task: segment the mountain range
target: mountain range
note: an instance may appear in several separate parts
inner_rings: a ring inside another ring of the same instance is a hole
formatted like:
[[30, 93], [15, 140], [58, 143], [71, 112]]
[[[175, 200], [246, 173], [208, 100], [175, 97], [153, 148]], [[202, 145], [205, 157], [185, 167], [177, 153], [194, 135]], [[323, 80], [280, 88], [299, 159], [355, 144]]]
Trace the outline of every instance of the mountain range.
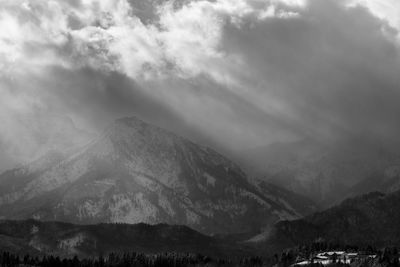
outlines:
[[162, 223], [186, 225], [205, 234], [226, 233], [258, 232], [278, 221], [299, 218], [315, 209], [313, 203], [306, 198], [265, 182], [251, 182], [244, 172], [233, 162], [210, 148], [196, 144], [187, 139], [131, 116], [117, 120], [113, 123], [98, 137], [85, 146], [70, 152], [52, 152], [30, 164], [3, 173], [0, 177], [0, 217], [4, 219], [25, 219], [32, 218], [45, 221], [54, 220], [80, 224], [111, 223], [144, 223], [155, 224]]
[[215, 257], [240, 257], [256, 255], [265, 256], [270, 256], [290, 248], [322, 242], [341, 246], [362, 247], [372, 246], [378, 248], [389, 246], [400, 246], [400, 231], [398, 227], [400, 223], [400, 190], [389, 194], [374, 192], [345, 200], [341, 204], [324, 211], [314, 213], [301, 219], [289, 221], [281, 221], [270, 227], [263, 233], [251, 238], [247, 235], [219, 235], [211, 236], [200, 233], [185, 226], [161, 224], [151, 225], [142, 223], [138, 224], [125, 224], [121, 223], [88, 225], [77, 225], [61, 222], [44, 222], [31, 219], [14, 221], [10, 220], [0, 220], [0, 249], [18, 253], [29, 253], [33, 255], [42, 255], [49, 253], [63, 257], [75, 255], [82, 257], [96, 256], [113, 252], [129, 252], [133, 251], [150, 254], [163, 252], [198, 253]]
[[[400, 222], [400, 196], [399, 169], [396, 155], [360, 150], [335, 151], [330, 148], [308, 143], [279, 144], [269, 147], [268, 158], [260, 157], [264, 152], [259, 153], [261, 163], [266, 159], [273, 164], [266, 166], [269, 171], [268, 176], [257, 179], [247, 175], [237, 164], [214, 150], [134, 117], [117, 119], [102, 134], [83, 146], [62, 151], [51, 151], [29, 164], [7, 171], [0, 175], [0, 248], [16, 252], [29, 252], [33, 254], [51, 253], [63, 256], [77, 254], [83, 256], [97, 255], [108, 252], [133, 250], [146, 253], [156, 253], [164, 251], [195, 252], [216, 256], [233, 255], [249, 255], [265, 251], [272, 252], [321, 240], [339, 244], [384, 246], [391, 245], [400, 245], [398, 226]], [[317, 212], [315, 203], [303, 196], [309, 193], [318, 201], [318, 194], [329, 194], [333, 207]], [[331, 186], [315, 188], [309, 186], [317, 181], [316, 170], [325, 171], [319, 176]], [[353, 197], [376, 189], [383, 191]], [[353, 173], [353, 180], [344, 182]], [[255, 168], [253, 174], [261, 170]], [[347, 197], [342, 203], [337, 201]]]

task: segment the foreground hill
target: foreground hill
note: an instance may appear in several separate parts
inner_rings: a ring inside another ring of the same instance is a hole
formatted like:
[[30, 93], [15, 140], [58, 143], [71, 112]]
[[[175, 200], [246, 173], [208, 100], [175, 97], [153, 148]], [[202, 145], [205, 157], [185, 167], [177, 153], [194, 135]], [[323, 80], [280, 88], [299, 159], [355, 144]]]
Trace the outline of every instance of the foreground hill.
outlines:
[[377, 247], [386, 246], [400, 246], [400, 204], [400, 191], [386, 195], [378, 192], [372, 193], [346, 200], [339, 205], [322, 212], [316, 213], [303, 219], [292, 221], [285, 221], [276, 224], [266, 236], [266, 243], [268, 247], [280, 250], [281, 249], [303, 244], [307, 244], [319, 240], [323, 240], [330, 243], [364, 246], [372, 245]]
[[37, 255], [51, 254], [66, 257], [76, 255], [83, 257], [105, 255], [112, 252], [118, 252], [161, 253], [167, 252], [190, 253], [198, 253], [210, 256], [221, 257], [234, 255], [238, 256], [249, 255], [250, 250], [234, 243], [226, 244], [215, 238], [204, 235], [185, 226], [174, 226], [163, 224], [154, 225], [140, 224], [133, 225], [119, 224], [76, 225], [58, 222], [43, 222], [31, 220], [23, 221], [0, 221], [0, 250], [15, 253]]
[[267, 184], [256, 185], [250, 182], [238, 166], [228, 159], [211, 149], [196, 144], [175, 134], [132, 117], [117, 120], [98, 138], [85, 147], [69, 156], [52, 155], [27, 166], [7, 172], [0, 176], [0, 217], [11, 219], [22, 219], [33, 218], [43, 220], [54, 220], [82, 224], [109, 222], [138, 223], [142, 222], [153, 224], [162, 223], [186, 225], [207, 234], [224, 233], [257, 232], [262, 228], [281, 220], [298, 218], [312, 210], [311, 202], [285, 190], [279, 190]]

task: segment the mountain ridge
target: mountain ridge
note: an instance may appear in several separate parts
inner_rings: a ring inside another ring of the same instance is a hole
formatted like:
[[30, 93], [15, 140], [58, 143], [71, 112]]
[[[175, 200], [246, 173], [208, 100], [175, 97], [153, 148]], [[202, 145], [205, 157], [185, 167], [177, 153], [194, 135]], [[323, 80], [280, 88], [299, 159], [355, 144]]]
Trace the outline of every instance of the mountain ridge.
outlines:
[[[14, 219], [32, 218], [46, 220], [62, 220], [67, 222], [83, 224], [104, 222], [147, 223], [153, 224], [162, 222], [187, 225], [204, 233], [224, 233], [255, 232], [279, 220], [298, 218], [314, 208], [311, 202], [296, 196], [288, 198], [286, 191], [267, 190], [271, 186], [265, 185], [261, 188], [249, 181], [239, 166], [217, 152], [207, 147], [198, 145], [171, 132], [145, 122], [135, 117], [130, 117], [117, 120], [106, 129], [103, 134], [78, 151], [52, 163], [39, 166], [34, 173], [27, 167], [0, 176], [0, 185], [6, 188], [0, 196], [0, 217]], [[18, 180], [19, 186], [14, 186]]]
[[309, 244], [322, 241], [329, 243], [336, 244], [357, 246], [361, 247], [371, 245], [378, 247], [383, 246], [400, 246], [400, 232], [398, 226], [400, 223], [400, 190], [389, 194], [384, 194], [380, 192], [373, 192], [345, 200], [340, 204], [326, 210], [315, 213], [298, 220], [278, 222], [269, 232], [265, 234], [265, 238], [260, 242], [270, 249], [275, 250], [280, 250], [304, 244]]
[[[348, 197], [373, 191], [380, 187], [384, 187], [381, 183], [382, 177], [392, 176], [395, 169], [399, 175], [400, 156], [394, 148], [378, 142], [374, 143], [370, 140], [363, 140], [315, 141], [310, 139], [298, 140], [300, 141], [275, 143], [246, 151], [238, 161], [247, 173], [301, 195], [306, 196], [319, 203], [321, 207], [327, 208], [338, 203]], [[375, 175], [380, 179], [368, 179]], [[392, 185], [400, 189], [400, 184]], [[396, 190], [392, 189], [387, 192]]]

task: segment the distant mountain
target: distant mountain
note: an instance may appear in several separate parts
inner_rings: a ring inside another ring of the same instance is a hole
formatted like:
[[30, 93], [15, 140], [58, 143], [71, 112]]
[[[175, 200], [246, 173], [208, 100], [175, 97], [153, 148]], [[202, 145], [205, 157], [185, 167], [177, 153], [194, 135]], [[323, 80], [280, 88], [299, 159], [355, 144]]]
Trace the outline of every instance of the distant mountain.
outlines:
[[400, 166], [394, 165], [384, 169], [380, 171], [376, 171], [372, 173], [367, 177], [347, 190], [346, 195], [349, 196], [354, 196], [364, 194], [369, 192], [376, 191], [387, 193], [394, 192], [400, 190]]
[[250, 175], [260, 177], [269, 182], [310, 198], [319, 203], [324, 207], [328, 207], [350, 196], [354, 196], [360, 193], [367, 193], [375, 190], [382, 180], [380, 176], [377, 181], [370, 181], [370, 185], [364, 186], [361, 182], [376, 174], [386, 174], [393, 176], [393, 172], [400, 169], [400, 154], [394, 150], [387, 149], [378, 144], [371, 145], [371, 142], [356, 140], [350, 140], [337, 142], [327, 145], [307, 139], [300, 141], [288, 143], [275, 143], [268, 146], [254, 149], [241, 153], [241, 157], [238, 161]]
[[339, 244], [344, 244], [364, 246], [371, 245], [378, 247], [381, 246], [400, 246], [400, 191], [395, 192], [387, 195], [377, 192], [371, 193], [346, 200], [339, 205], [324, 211], [316, 213], [299, 220], [279, 222], [267, 233], [262, 241], [271, 249], [279, 250], [303, 244], [307, 244], [319, 240]]
[[[63, 154], [72, 152], [76, 148], [88, 143], [92, 139], [94, 138], [94, 134], [78, 128], [71, 119], [67, 116], [55, 114], [34, 115], [28, 114], [12, 116], [15, 121], [16, 126], [10, 130], [10, 140], [0, 140], [0, 170], [7, 170], [19, 166], [44, 157], [48, 154], [56, 151]], [[2, 122], [2, 127], [6, 129], [12, 125], [12, 118], [7, 118], [11, 121], [7, 122]]]
[[0, 221], [0, 250], [9, 251], [15, 253], [38, 255], [50, 254], [66, 257], [77, 255], [81, 257], [87, 257], [103, 255], [113, 252], [161, 253], [168, 252], [191, 253], [198, 253], [209, 256], [220, 257], [236, 255], [237, 256], [251, 255], [251, 251], [245, 246], [233, 243], [225, 244], [220, 240], [212, 237], [206, 236], [185, 226], [175, 226], [163, 224], [154, 225], [142, 224], [129, 225], [123, 224], [76, 225], [58, 222], [41, 222], [32, 220], [24, 221]]
[[199, 145], [165, 130], [133, 117], [117, 120], [99, 137], [86, 146], [72, 154], [53, 154], [31, 164], [5, 173], [0, 176], [0, 216], [9, 219], [20, 219], [33, 218], [43, 220], [55, 220], [83, 224], [111, 222], [137, 223], [141, 222], [153, 224], [162, 223], [186, 225], [207, 234], [222, 233], [255, 232], [280, 220], [298, 218], [314, 209], [312, 203], [305, 198], [267, 184], [256, 184], [249, 181], [246, 176], [236, 164], [211, 149]]

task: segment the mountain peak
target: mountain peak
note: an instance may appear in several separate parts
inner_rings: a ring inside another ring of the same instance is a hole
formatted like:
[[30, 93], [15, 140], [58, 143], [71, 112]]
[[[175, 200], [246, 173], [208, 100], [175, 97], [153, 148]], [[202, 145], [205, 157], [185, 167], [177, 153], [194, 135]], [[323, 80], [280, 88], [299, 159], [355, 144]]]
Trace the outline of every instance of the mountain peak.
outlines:
[[[46, 220], [60, 220], [76, 223], [97, 223], [101, 222], [146, 223], [155, 224], [159, 223], [180, 224], [189, 226], [204, 233], [227, 233], [256, 231], [278, 220], [298, 218], [301, 214], [295, 205], [298, 200], [289, 199], [286, 195], [267, 188], [260, 188], [251, 183], [237, 165], [212, 149], [207, 149], [173, 133], [148, 123], [136, 117], [118, 119], [106, 130], [104, 134], [76, 154], [61, 161], [40, 172], [12, 172], [13, 177], [6, 178], [10, 183], [9, 188], [0, 180], [0, 187], [4, 186], [4, 193], [0, 192], [0, 217], [22, 219], [31, 217]], [[11, 182], [19, 180], [18, 188]]]
[[151, 126], [156, 127], [150, 124], [151, 123], [146, 122], [138, 117], [136, 116], [128, 116], [130, 117], [125, 117], [117, 119], [114, 121], [118, 124], [122, 124], [128, 126], [134, 127], [135, 126]]
[[105, 132], [107, 136], [111, 134], [116, 135], [124, 134], [125, 138], [139, 138], [138, 134], [144, 138], [146, 137], [153, 138], [156, 136], [167, 138], [172, 138], [170, 137], [185, 139], [173, 133], [154, 124], [148, 122], [140, 118], [135, 116], [126, 117], [115, 120], [108, 128]]

